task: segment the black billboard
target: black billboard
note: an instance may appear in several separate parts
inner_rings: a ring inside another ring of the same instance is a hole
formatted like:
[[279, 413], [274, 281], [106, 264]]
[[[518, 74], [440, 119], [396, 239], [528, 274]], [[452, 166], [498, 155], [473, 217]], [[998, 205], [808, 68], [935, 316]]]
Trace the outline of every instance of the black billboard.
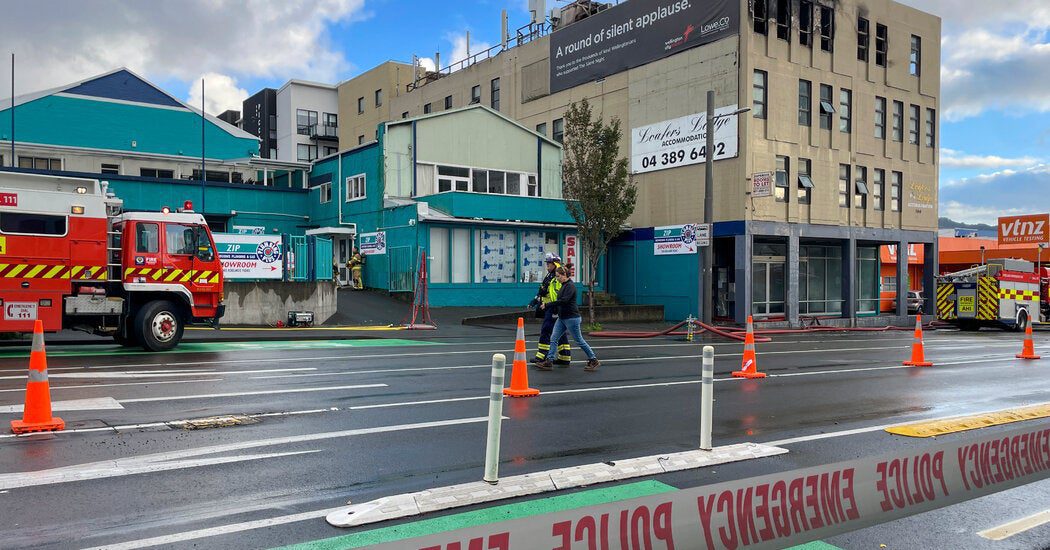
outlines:
[[554, 93], [663, 58], [697, 46], [709, 43], [739, 33], [740, 0], [630, 0], [552, 33], [550, 40], [550, 92]]

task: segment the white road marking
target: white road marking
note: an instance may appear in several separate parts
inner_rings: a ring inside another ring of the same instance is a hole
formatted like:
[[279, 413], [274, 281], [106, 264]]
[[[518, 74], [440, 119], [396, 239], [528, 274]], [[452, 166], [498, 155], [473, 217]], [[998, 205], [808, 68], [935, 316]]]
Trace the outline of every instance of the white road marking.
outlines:
[[203, 458], [196, 457], [268, 447], [364, 435], [488, 422], [488, 416], [356, 429], [280, 437], [232, 443], [101, 461], [35, 471], [0, 474], [0, 490], [66, 483], [85, 480], [92, 480], [242, 461], [316, 452], [311, 451]]
[[1004, 540], [1018, 534], [1040, 526], [1045, 524], [1050, 523], [1050, 510], [1045, 510], [1036, 514], [995, 527], [978, 532], [978, 535], [989, 540], [998, 541]]
[[[184, 371], [145, 371], [111, 372], [61, 373], [49, 374], [49, 379], [116, 379], [139, 378], [161, 378], [207, 376], [224, 375], [258, 374], [263, 373], [317, 371], [316, 367], [304, 367], [300, 368], [271, 369], [240, 371], [220, 371], [206, 370]], [[0, 376], [0, 380], [9, 379], [25, 379], [28, 375], [18, 376]]]
[[[213, 382], [223, 381], [222, 378], [210, 378], [206, 379], [197, 379], [185, 380], [163, 381], [135, 382], [103, 384], [65, 385], [58, 386], [50, 385], [50, 390], [54, 391], [59, 390], [94, 388], [146, 385], [173, 384]], [[16, 388], [12, 389], [1, 389], [0, 393], [15, 392], [24, 392], [25, 388]]]
[[803, 442], [832, 438], [884, 430], [889, 427], [899, 424], [899, 422], [842, 431], [823, 433], [771, 441], [762, 443], [773, 446], [780, 446]]
[[[65, 411], [115, 410], [124, 408], [118, 401], [111, 397], [104, 397], [102, 398], [96, 398], [69, 400], [63, 401], [54, 401], [50, 404], [53, 412]], [[22, 413], [24, 410], [24, 405], [8, 405], [4, 406], [0, 406], [0, 413]]]
[[365, 384], [363, 385], [301, 388], [278, 390], [267, 390], [244, 392], [234, 392], [210, 394], [154, 397], [126, 399], [121, 400], [122, 404], [133, 403], [158, 402], [183, 400], [206, 399], [226, 397], [239, 397], [295, 393], [318, 392], [323, 392], [343, 390], [388, 387], [388, 384]]
[[109, 544], [90, 548], [85, 550], [132, 550], [154, 546], [171, 544], [204, 538], [243, 532], [252, 530], [325, 517], [330, 513], [343, 509], [345, 505], [340, 507], [274, 517], [270, 518], [208, 528], [114, 544]]

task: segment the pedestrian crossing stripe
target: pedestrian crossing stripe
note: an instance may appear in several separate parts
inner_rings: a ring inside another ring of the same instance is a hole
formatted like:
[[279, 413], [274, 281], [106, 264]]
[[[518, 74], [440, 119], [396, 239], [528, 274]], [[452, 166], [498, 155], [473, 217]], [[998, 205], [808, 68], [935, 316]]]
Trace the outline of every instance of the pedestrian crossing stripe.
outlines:
[[1000, 301], [999, 296], [999, 282], [993, 277], [980, 277], [978, 284], [978, 314], [977, 318], [981, 320], [995, 320], [998, 318]]
[[15, 279], [86, 280], [108, 280], [108, 273], [104, 266], [88, 266], [78, 265], [72, 266], [53, 264], [12, 264], [0, 263], [0, 278]]

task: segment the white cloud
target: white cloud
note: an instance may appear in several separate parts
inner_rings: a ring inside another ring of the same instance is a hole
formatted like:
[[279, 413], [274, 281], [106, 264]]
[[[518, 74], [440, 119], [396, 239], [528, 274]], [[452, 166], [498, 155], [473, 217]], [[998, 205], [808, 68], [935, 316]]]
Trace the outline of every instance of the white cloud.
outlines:
[[939, 215], [955, 221], [969, 224], [980, 223], [992, 225], [996, 225], [998, 217], [1004, 216], [1021, 215], [1032, 212], [1018, 208], [999, 208], [960, 203], [954, 200], [940, 206]]
[[[246, 0], [235, 2], [188, 0], [177, 2], [129, 2], [117, 0], [39, 0], [32, 2], [11, 2], [4, 9], [4, 27], [4, 50], [16, 52], [16, 94], [58, 86], [125, 66], [153, 80], [180, 81], [188, 85], [202, 74], [211, 73], [240, 78], [298, 78], [337, 83], [352, 67], [341, 52], [332, 48], [326, 29], [330, 23], [360, 19], [364, 0]], [[0, 90], [10, 90], [9, 72], [0, 70]]]
[[464, 67], [463, 63], [467, 62], [470, 55], [474, 55], [489, 49], [492, 45], [483, 41], [471, 41], [468, 48], [467, 37], [466, 33], [448, 33], [445, 38], [452, 44], [452, 49], [444, 66], [454, 65], [456, 69]]
[[956, 220], [971, 223], [994, 223], [997, 216], [1044, 212], [1050, 210], [1050, 196], [1046, 191], [1050, 186], [1050, 165], [1040, 164], [1020, 170], [1005, 169], [994, 173], [981, 175], [956, 181], [940, 187], [940, 215]]
[[974, 155], [946, 148], [941, 149], [940, 163], [942, 167], [953, 168], [980, 168], [984, 169], [991, 168], [1024, 167], [1028, 167], [1040, 163], [1041, 159], [1030, 157], [1007, 158], [994, 155]]
[[235, 79], [226, 75], [215, 73], [206, 73], [191, 84], [186, 102], [195, 107], [199, 107], [201, 103], [201, 77], [204, 82], [204, 90], [205, 112], [212, 114], [219, 114], [226, 110], [231, 109], [239, 111], [242, 109], [242, 103], [249, 95], [247, 90], [238, 87]]

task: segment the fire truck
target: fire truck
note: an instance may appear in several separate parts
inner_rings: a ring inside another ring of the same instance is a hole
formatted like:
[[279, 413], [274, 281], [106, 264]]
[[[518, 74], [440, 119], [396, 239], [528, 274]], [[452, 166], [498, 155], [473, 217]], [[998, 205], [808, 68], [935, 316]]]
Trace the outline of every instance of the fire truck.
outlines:
[[211, 234], [202, 215], [194, 212], [188, 200], [177, 212], [166, 207], [160, 212], [123, 212], [123, 202], [107, 190], [107, 182], [89, 179], [18, 173], [0, 173], [0, 303], [3, 309], [0, 332], [30, 332], [36, 319], [42, 320], [47, 332], [70, 329], [111, 336], [122, 346], [140, 346], [152, 352], [175, 348], [188, 324], [208, 324], [216, 327], [224, 312], [222, 269]]
[[994, 326], [1015, 330], [1024, 330], [1029, 323], [1041, 323], [1047, 318], [1046, 295], [1047, 288], [1046, 267], [1042, 278], [1031, 261], [1013, 259], [988, 260], [987, 264], [940, 276], [937, 283], [936, 302], [937, 315], [939, 319], [955, 325], [964, 330], [977, 330], [983, 326]]

